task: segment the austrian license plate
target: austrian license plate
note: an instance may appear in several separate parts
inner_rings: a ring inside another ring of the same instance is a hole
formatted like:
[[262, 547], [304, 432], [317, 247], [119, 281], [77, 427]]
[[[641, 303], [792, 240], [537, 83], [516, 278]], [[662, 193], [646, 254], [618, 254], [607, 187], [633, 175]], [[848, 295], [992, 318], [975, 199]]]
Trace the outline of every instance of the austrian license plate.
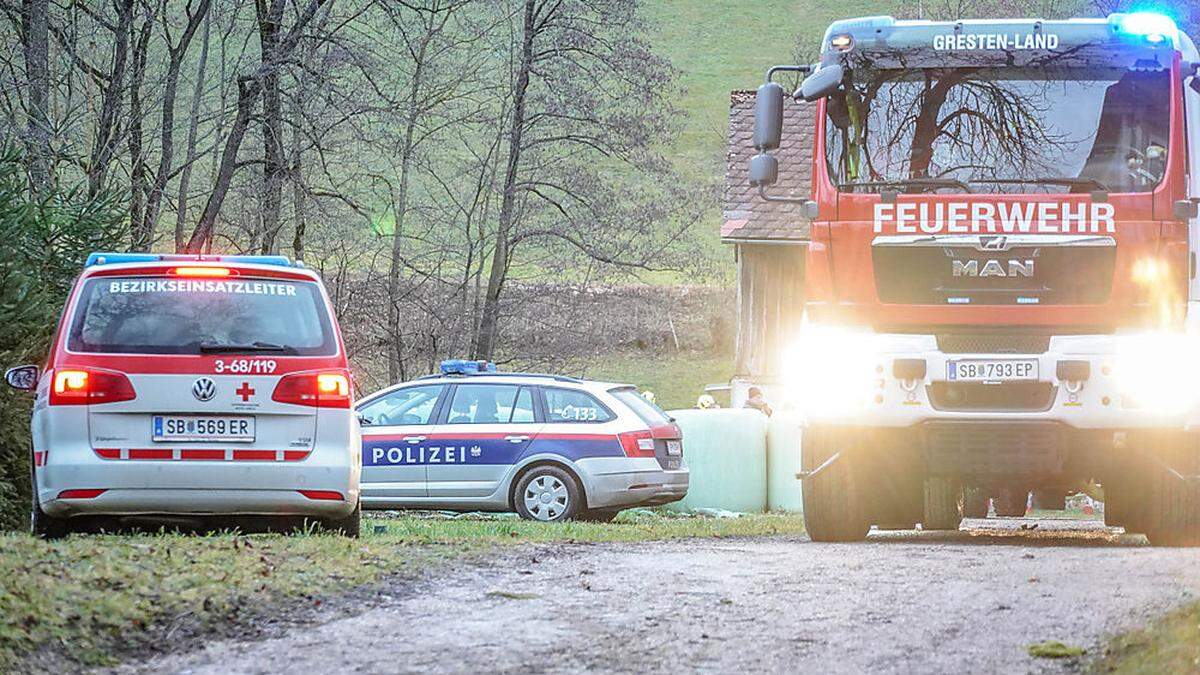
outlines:
[[152, 437], [154, 441], [240, 441], [249, 442], [255, 440], [255, 417], [246, 416], [153, 415], [152, 420]]
[[667, 440], [667, 454], [670, 456], [678, 456], [682, 455], [682, 444], [680, 440]]
[[957, 382], [989, 382], [1034, 381], [1039, 380], [1039, 362], [1035, 359], [974, 359], [952, 361], [948, 362], [947, 380]]

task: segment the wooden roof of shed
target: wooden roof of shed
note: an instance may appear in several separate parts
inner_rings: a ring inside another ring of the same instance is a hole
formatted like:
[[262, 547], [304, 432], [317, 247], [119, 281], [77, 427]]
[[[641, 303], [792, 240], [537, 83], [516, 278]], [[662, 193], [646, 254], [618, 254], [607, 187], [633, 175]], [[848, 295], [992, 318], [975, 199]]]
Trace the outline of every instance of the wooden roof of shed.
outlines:
[[[722, 239], [732, 243], [756, 241], [802, 242], [810, 238], [809, 224], [800, 219], [800, 205], [763, 201], [748, 180], [748, 162], [756, 153], [753, 142], [755, 91], [731, 91], [727, 159], [723, 205]], [[779, 159], [780, 181], [769, 189], [769, 194], [805, 198], [811, 196], [811, 176], [815, 122], [815, 106], [785, 97], [783, 139], [781, 147], [774, 153]]]

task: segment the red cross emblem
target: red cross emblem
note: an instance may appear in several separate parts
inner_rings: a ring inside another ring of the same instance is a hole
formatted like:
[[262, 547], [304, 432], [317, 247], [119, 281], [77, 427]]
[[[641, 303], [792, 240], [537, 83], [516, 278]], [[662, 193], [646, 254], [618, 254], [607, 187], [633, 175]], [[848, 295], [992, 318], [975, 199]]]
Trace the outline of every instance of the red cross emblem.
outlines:
[[251, 388], [248, 382], [243, 382], [240, 388], [235, 391], [236, 395], [240, 396], [243, 402], [247, 402], [249, 398], [255, 394], [255, 389]]

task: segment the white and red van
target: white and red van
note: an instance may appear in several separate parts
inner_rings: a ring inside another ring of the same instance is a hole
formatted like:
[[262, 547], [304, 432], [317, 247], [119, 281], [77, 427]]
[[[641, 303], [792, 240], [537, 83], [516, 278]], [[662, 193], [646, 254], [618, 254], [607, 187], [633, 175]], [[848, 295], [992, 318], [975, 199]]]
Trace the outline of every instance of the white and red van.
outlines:
[[202, 256], [98, 253], [90, 256], [67, 301], [45, 367], [21, 366], [5, 373], [10, 386], [37, 392], [32, 421], [32, 530], [40, 536], [60, 536], [94, 522], [196, 521], [203, 526], [248, 522], [289, 522], [280, 517], [313, 519], [331, 529], [353, 536], [359, 531], [360, 442], [346, 354], [332, 307], [318, 275], [280, 256]]

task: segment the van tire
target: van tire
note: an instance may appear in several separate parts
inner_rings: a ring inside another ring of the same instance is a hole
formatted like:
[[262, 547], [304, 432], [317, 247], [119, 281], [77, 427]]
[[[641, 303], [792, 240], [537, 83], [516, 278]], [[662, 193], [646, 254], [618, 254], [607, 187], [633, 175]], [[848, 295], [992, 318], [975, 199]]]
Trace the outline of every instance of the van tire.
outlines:
[[842, 453], [838, 459], [819, 473], [805, 480], [802, 491], [803, 513], [807, 533], [813, 542], [849, 542], [864, 540], [870, 527], [864, 478], [856, 452], [862, 452], [862, 433], [851, 430], [838, 430], [821, 427], [810, 427], [803, 436], [801, 458], [803, 471], [813, 471], [836, 453]]
[[48, 516], [41, 508], [34, 466], [31, 458], [31, 468], [30, 472], [31, 484], [31, 501], [30, 528], [31, 532], [35, 537], [46, 540], [52, 540], [64, 538], [70, 533], [72, 529], [67, 519]]
[[960, 501], [962, 494], [962, 487], [960, 482], [952, 477], [940, 476], [930, 476], [925, 479], [924, 517], [922, 521], [922, 529], [926, 531], [942, 530], [949, 531], [955, 531], [959, 529], [963, 517], [960, 511]]
[[359, 500], [351, 513], [341, 518], [334, 519], [330, 519], [325, 522], [325, 529], [332, 533], [341, 535], [350, 538], [359, 538], [361, 531], [361, 523], [362, 517], [361, 500]]

